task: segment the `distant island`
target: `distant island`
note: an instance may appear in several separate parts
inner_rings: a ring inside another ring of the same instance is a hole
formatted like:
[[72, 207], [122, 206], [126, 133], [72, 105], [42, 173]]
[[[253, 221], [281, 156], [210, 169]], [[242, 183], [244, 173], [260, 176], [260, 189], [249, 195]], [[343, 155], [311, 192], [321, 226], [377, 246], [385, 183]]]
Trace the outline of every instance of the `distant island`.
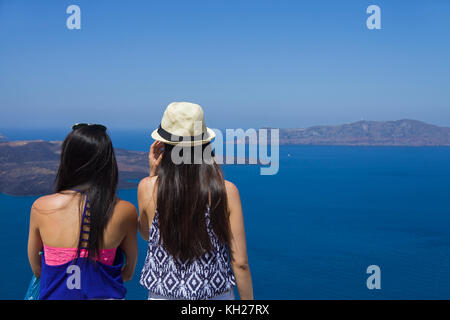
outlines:
[[395, 121], [360, 121], [352, 123], [333, 126], [317, 126], [301, 129], [280, 129], [280, 144], [297, 145], [332, 145], [355, 146], [450, 146], [450, 127], [441, 127], [425, 123], [420, 121], [404, 119]]
[[[450, 146], [450, 128], [437, 126], [414, 120], [382, 121], [361, 121], [353, 123], [334, 126], [317, 126], [301, 129], [280, 129], [280, 145], [331, 145], [354, 146]], [[0, 193], [15, 195], [34, 195], [51, 193], [55, 176], [59, 163], [61, 141], [46, 141], [42, 140], [22, 141], [8, 141], [6, 137], [0, 134]], [[119, 189], [133, 188], [137, 186], [138, 181], [149, 174], [147, 152], [131, 151], [121, 149], [115, 150], [119, 168]]]
[[[60, 161], [60, 150], [62, 142], [58, 141], [30, 140], [32, 141], [12, 141], [0, 142], [0, 193], [19, 196], [32, 195], [48, 194], [53, 191], [54, 181]], [[140, 180], [149, 175], [148, 153], [140, 151], [132, 151], [116, 148], [115, 153], [118, 164], [119, 174], [119, 179], [118, 188], [122, 189], [135, 188]]]
[[[52, 142], [40, 140], [33, 141], [20, 141], [4, 142], [0, 143], [0, 193], [15, 195], [28, 195], [47, 194], [52, 192], [55, 177], [59, 164], [61, 141]], [[121, 149], [116, 149], [115, 151], [119, 169], [119, 188], [123, 189], [136, 187], [138, 181], [149, 174], [148, 161], [147, 152], [129, 151]]]

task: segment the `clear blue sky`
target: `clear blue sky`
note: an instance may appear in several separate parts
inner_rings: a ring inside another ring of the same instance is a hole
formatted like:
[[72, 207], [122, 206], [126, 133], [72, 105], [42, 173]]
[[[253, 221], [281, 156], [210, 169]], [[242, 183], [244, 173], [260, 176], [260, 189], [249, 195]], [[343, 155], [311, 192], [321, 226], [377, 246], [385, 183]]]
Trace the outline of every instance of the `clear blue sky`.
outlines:
[[[252, 1], [248, 0], [164, 1], [62, 0], [46, 1], [0, 0], [0, 127], [67, 127], [76, 122], [100, 122], [111, 128], [151, 128], [158, 125], [165, 106], [172, 101], [189, 101], [201, 104], [205, 109], [207, 124], [213, 128], [288, 127], [303, 127], [318, 124], [336, 124], [361, 120], [389, 120], [409, 118], [450, 126], [450, 0], [333, 1]], [[81, 30], [67, 30], [66, 25], [66, 9], [71, 3], [81, 7]], [[367, 30], [366, 25], [366, 9], [371, 3], [381, 7], [381, 30]]]

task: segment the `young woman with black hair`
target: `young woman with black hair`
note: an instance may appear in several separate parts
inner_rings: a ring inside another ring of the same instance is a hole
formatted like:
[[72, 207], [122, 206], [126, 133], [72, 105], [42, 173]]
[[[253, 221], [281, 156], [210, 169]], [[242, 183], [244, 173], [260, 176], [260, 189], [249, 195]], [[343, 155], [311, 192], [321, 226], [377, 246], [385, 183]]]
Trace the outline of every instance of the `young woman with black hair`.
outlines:
[[131, 203], [121, 200], [117, 197], [118, 169], [112, 143], [103, 125], [76, 124], [62, 144], [59, 169], [57, 173], [55, 193], [38, 198], [31, 208], [28, 247], [29, 261], [33, 272], [40, 281], [40, 299], [125, 299], [126, 290], [122, 281], [129, 281], [133, 275], [137, 259], [137, 210]]
[[230, 182], [225, 180], [219, 166], [215, 161], [210, 142], [215, 136], [214, 132], [205, 126], [203, 112], [199, 105], [183, 102], [170, 104], [165, 111], [160, 127], [151, 134], [156, 141], [152, 146], [150, 154], [150, 167], [156, 171], [157, 176], [145, 178], [140, 183], [138, 188], [139, 216], [139, 232], [148, 243], [148, 250], [140, 281], [149, 291], [148, 299], [234, 299], [233, 288], [236, 284], [241, 299], [253, 299], [252, 281], [248, 262], [242, 209], [238, 189]]

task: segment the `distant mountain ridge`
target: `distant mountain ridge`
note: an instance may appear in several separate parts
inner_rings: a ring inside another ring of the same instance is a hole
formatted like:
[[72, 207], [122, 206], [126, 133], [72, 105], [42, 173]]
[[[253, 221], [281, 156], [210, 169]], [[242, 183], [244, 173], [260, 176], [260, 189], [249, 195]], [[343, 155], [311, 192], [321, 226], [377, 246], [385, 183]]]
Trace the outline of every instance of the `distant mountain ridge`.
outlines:
[[[52, 192], [54, 181], [59, 164], [60, 156], [61, 141], [50, 142], [42, 140], [34, 140], [32, 141], [16, 141], [0, 143], [0, 193], [4, 193], [14, 195], [26, 195], [47, 194]], [[149, 174], [147, 153], [120, 149], [115, 149], [119, 170], [119, 188], [133, 188], [137, 186], [137, 182]]]
[[301, 145], [338, 145], [361, 146], [450, 146], [450, 127], [441, 127], [414, 120], [404, 119], [395, 121], [360, 121], [352, 123], [333, 126], [317, 126], [301, 129], [280, 129], [280, 144]]
[[[353, 123], [334, 126], [315, 126], [303, 129], [280, 129], [280, 144], [289, 145], [334, 145], [357, 146], [450, 146], [450, 127], [440, 127], [414, 120], [399, 120], [397, 121], [360, 121]], [[0, 134], [0, 193], [15, 195], [31, 195], [51, 193], [57, 169], [59, 164], [61, 141], [46, 141], [42, 140], [22, 141], [6, 141], [5, 137]], [[138, 181], [148, 175], [148, 154], [145, 152], [116, 149], [115, 151], [119, 169], [119, 188], [135, 188]]]
[[[30, 140], [32, 141], [18, 141], [0, 142], [0, 193], [15, 195], [28, 195], [47, 194], [52, 193], [55, 179], [60, 160], [60, 150], [62, 142], [58, 141]], [[140, 180], [149, 175], [148, 153], [141, 151], [132, 151], [116, 148], [115, 153], [118, 165], [119, 173], [119, 178], [118, 189], [135, 188]]]

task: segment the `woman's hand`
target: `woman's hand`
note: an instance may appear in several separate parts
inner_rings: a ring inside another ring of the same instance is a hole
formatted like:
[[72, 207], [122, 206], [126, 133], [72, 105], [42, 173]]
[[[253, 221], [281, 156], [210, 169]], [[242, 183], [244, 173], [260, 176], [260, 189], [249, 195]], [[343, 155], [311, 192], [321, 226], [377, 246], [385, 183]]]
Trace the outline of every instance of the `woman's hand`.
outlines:
[[156, 176], [157, 169], [161, 161], [163, 153], [163, 143], [159, 141], [155, 141], [151, 146], [150, 148], [149, 157], [150, 177], [155, 176]]

